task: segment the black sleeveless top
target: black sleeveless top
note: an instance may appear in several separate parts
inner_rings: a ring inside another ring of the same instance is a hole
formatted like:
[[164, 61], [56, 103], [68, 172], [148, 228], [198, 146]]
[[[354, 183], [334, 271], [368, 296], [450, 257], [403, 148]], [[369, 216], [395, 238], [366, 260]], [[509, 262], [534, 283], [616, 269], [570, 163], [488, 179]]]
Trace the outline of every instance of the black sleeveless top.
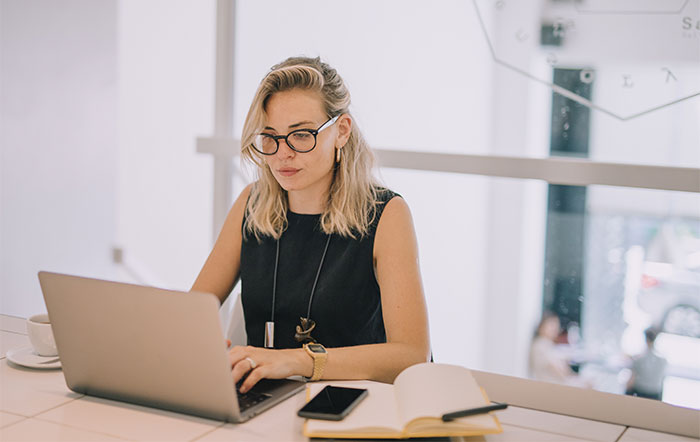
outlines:
[[[354, 239], [332, 234], [312, 301], [310, 318], [317, 323], [311, 335], [320, 343], [327, 347], [339, 347], [386, 342], [379, 287], [374, 274], [373, 251], [376, 229], [386, 203], [398, 194], [386, 189], [379, 189], [379, 202], [374, 220], [365, 236]], [[297, 348], [303, 345], [294, 339], [295, 328], [300, 322], [300, 317], [306, 317], [312, 287], [328, 237], [320, 228], [320, 215], [297, 214], [287, 211], [288, 226], [281, 236], [280, 243], [275, 310], [274, 348]], [[272, 237], [264, 237], [260, 242], [244, 228], [241, 252], [241, 264], [242, 302], [249, 345], [260, 347], [264, 346], [264, 328], [271, 315], [276, 242]]]

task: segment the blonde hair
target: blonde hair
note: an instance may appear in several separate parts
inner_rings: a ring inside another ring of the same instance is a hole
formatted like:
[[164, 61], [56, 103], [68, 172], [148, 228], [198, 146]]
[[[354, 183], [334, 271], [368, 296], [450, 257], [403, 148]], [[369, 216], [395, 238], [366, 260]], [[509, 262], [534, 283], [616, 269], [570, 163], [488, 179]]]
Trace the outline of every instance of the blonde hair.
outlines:
[[[252, 233], [259, 241], [264, 235], [279, 239], [286, 227], [286, 214], [288, 207], [287, 192], [280, 186], [262, 157], [252, 146], [254, 138], [265, 126], [265, 107], [268, 99], [275, 93], [299, 88], [317, 92], [329, 118], [344, 114], [349, 114], [350, 94], [342, 79], [335, 70], [318, 58], [292, 57], [274, 66], [261, 82], [254, 97], [243, 127], [241, 148], [243, 159], [257, 166], [257, 180], [252, 188], [246, 209], [245, 233]], [[374, 220], [377, 197], [377, 189], [372, 173], [374, 156], [354, 121], [349, 138], [343, 149], [341, 161], [336, 163], [327, 203], [320, 220], [320, 226], [324, 233], [352, 237], [365, 235]]]

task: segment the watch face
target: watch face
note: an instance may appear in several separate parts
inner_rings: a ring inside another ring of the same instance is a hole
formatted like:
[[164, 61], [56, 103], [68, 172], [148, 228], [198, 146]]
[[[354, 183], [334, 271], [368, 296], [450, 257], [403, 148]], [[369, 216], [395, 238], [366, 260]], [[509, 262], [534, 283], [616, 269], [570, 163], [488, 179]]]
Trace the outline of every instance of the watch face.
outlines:
[[318, 344], [308, 344], [307, 348], [312, 352], [315, 353], [326, 353], [326, 351], [324, 347], [322, 345]]

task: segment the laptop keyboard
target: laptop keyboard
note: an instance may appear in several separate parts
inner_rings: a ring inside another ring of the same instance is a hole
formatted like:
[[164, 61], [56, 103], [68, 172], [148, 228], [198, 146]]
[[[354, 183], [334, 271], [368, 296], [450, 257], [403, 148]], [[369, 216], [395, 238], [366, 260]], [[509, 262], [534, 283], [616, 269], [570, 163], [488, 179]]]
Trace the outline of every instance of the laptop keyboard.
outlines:
[[271, 396], [267, 394], [250, 391], [246, 393], [240, 393], [237, 388], [237, 395], [238, 399], [239, 409], [242, 412], [254, 406], [263, 402], [271, 397]]

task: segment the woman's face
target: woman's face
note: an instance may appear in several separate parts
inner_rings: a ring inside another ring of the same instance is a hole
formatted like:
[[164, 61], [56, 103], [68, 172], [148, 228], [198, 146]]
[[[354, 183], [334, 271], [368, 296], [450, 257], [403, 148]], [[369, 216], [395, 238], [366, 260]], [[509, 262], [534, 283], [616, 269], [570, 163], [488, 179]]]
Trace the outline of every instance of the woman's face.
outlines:
[[553, 316], [545, 319], [542, 325], [541, 330], [541, 335], [550, 339], [550, 340], [554, 340], [558, 337], [560, 330], [560, 322], [557, 316]]
[[[266, 156], [265, 161], [281, 187], [289, 192], [308, 190], [314, 190], [313, 195], [325, 195], [332, 183], [336, 146], [344, 146], [350, 134], [350, 117], [343, 114], [334, 124], [318, 133], [315, 148], [309, 152], [299, 153], [290, 148], [285, 140], [279, 139], [279, 149], [274, 155]], [[325, 112], [320, 98], [316, 92], [300, 89], [293, 89], [288, 91], [278, 92], [270, 96], [266, 104], [266, 121], [263, 133], [274, 135], [286, 135], [290, 132], [299, 129], [319, 129], [329, 118]]]

